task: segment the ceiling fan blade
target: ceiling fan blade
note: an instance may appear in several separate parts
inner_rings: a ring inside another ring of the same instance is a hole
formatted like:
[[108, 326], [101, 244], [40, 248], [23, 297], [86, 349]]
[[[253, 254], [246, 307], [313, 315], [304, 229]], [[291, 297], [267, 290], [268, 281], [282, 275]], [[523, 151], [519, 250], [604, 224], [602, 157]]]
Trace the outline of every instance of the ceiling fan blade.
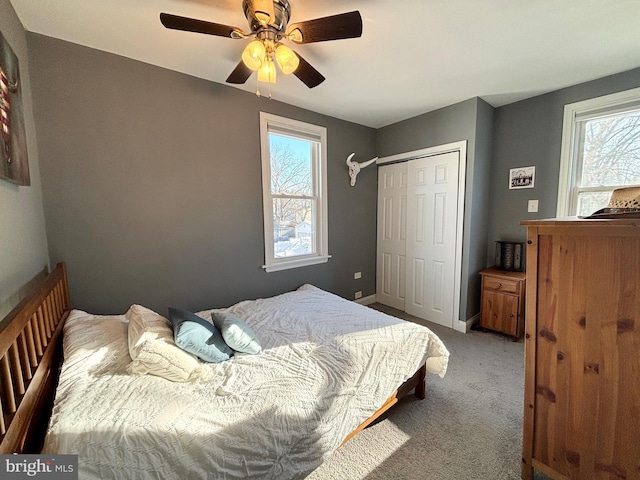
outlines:
[[[170, 29], [194, 32], [224, 37], [237, 38], [237, 33], [242, 33], [238, 28], [226, 25], [185, 17], [164, 13], [160, 13], [160, 18], [161, 22], [166, 28]], [[236, 32], [236, 36], [234, 36], [234, 32]]]
[[302, 57], [296, 52], [296, 54], [300, 61], [299, 65], [293, 73], [296, 77], [304, 83], [308, 88], [313, 88], [322, 83], [326, 78], [320, 73], [312, 66]]
[[362, 18], [358, 11], [345, 13], [316, 19], [290, 25], [288, 37], [292, 41], [300, 44], [333, 40], [361, 37], [362, 33]]
[[249, 69], [241, 60], [226, 80], [227, 83], [238, 84], [244, 84], [248, 79], [253, 72], [253, 70]]

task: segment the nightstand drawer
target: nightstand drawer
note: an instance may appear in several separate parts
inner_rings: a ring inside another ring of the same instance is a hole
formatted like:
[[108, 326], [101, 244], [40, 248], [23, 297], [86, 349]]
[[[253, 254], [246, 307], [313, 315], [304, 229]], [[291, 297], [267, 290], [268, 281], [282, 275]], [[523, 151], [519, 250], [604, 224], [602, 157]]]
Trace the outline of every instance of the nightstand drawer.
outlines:
[[486, 290], [490, 290], [507, 293], [519, 294], [519, 291], [521, 282], [504, 278], [496, 278], [488, 276], [485, 276], [483, 280], [484, 280], [483, 287]]

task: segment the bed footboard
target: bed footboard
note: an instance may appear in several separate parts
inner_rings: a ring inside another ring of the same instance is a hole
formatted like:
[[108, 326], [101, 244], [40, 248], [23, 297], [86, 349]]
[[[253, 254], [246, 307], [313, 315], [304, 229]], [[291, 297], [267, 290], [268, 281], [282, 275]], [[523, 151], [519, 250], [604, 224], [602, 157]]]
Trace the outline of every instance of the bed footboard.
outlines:
[[399, 401], [398, 400], [408, 394], [413, 390], [415, 391], [415, 395], [421, 400], [425, 398], [426, 394], [426, 365], [422, 365], [418, 371], [414, 375], [400, 386], [387, 400], [373, 415], [366, 420], [347, 436], [343, 442], [344, 444], [362, 430], [368, 426]]
[[22, 301], [0, 324], [4, 327], [0, 332], [0, 454], [21, 453], [36, 453], [40, 450], [49, 419], [62, 356], [61, 332], [65, 321], [69, 313], [70, 307], [66, 269], [64, 263], [59, 263], [53, 272], [43, 278], [32, 295]]

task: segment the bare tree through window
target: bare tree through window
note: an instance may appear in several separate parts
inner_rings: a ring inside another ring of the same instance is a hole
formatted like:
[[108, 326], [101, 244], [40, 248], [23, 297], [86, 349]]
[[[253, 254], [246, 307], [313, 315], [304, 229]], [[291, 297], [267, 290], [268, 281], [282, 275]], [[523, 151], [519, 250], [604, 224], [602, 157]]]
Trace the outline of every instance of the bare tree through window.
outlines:
[[313, 189], [312, 150], [313, 146], [311, 142], [270, 133], [271, 192], [273, 196], [274, 233], [275, 250], [276, 256], [304, 255], [313, 252], [313, 216], [315, 201]]
[[582, 152], [582, 166], [578, 197], [578, 215], [587, 215], [602, 207], [606, 206], [611, 193], [617, 187], [640, 184], [640, 111], [632, 111], [619, 114], [596, 118], [584, 122], [584, 142]]

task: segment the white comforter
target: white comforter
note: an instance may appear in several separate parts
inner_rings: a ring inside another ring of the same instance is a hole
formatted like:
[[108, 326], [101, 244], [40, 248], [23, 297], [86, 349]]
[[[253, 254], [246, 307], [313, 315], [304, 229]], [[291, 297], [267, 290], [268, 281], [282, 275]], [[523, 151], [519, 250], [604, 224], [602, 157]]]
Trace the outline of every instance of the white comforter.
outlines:
[[[43, 453], [78, 454], [80, 479], [205, 479], [258, 478], [281, 479], [305, 477], [341, 444], [345, 437], [379, 408], [390, 395], [426, 361], [428, 372], [445, 375], [449, 352], [433, 332], [424, 327], [398, 319], [341, 298], [307, 284], [296, 291], [266, 299], [245, 301], [224, 310], [242, 318], [252, 327], [264, 349], [260, 355], [238, 354], [227, 362], [208, 365], [214, 376], [208, 383], [174, 383], [155, 376], [128, 376], [127, 324], [123, 316], [98, 316], [75, 310], [70, 314], [64, 329], [64, 363]], [[198, 314], [210, 321], [210, 310]]]

